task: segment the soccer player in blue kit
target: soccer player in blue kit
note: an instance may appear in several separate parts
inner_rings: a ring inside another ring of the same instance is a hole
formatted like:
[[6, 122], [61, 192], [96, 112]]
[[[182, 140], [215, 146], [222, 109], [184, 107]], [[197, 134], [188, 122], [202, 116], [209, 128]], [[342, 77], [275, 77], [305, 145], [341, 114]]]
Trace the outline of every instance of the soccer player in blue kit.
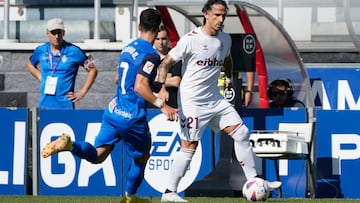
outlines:
[[[146, 202], [145, 199], [139, 198], [135, 196], [137, 190], [144, 178], [144, 171], [149, 155], [151, 144], [151, 137], [146, 117], [147, 115], [146, 107], [148, 102], [161, 109], [164, 114], [171, 118], [175, 116], [176, 110], [157, 98], [153, 92], [153, 82], [161, 59], [153, 47], [153, 43], [158, 33], [159, 27], [161, 23], [161, 13], [154, 9], [147, 9], [141, 12], [139, 25], [140, 37], [126, 46], [121, 52], [115, 78], [117, 83], [117, 93], [105, 109], [103, 115], [101, 129], [95, 140], [94, 146], [89, 143], [82, 141], [78, 141], [72, 142], [69, 135], [63, 134], [54, 141], [46, 145], [41, 152], [43, 158], [62, 151], [70, 151], [75, 155], [92, 163], [100, 163], [104, 161], [111, 152], [115, 144], [122, 140], [124, 143], [124, 147], [132, 159], [126, 178], [125, 195], [121, 202], [129, 203], [132, 202]], [[167, 115], [169, 111], [173, 115]]]

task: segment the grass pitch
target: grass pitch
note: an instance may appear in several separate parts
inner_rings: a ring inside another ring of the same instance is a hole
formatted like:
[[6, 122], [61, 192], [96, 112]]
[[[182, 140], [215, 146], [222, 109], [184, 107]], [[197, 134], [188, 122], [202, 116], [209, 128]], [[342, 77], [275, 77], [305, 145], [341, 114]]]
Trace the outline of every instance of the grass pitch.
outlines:
[[[119, 203], [122, 197], [94, 197], [72, 196], [0, 196], [0, 202], [9, 203], [7, 202], [24, 203], [86, 203]], [[263, 203], [275, 203], [279, 202], [298, 203], [302, 203], [306, 202], [315, 203], [350, 203], [360, 203], [360, 199], [320, 199], [288, 198], [270, 198]], [[219, 197], [217, 198], [213, 197], [185, 197], [191, 203], [250, 203], [242, 198], [237, 198]], [[148, 198], [151, 203], [160, 203], [160, 198]]]

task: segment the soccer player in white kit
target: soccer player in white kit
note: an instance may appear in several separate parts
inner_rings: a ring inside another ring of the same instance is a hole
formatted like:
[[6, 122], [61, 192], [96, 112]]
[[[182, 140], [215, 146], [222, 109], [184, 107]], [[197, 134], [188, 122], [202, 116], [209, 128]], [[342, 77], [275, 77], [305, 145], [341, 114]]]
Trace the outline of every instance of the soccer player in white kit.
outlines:
[[[182, 37], [177, 44], [168, 54], [163, 60], [158, 69], [157, 81], [164, 83], [166, 79], [168, 68], [176, 62], [182, 60], [182, 80], [179, 87], [178, 103], [179, 109], [178, 115], [181, 127], [181, 149], [174, 159], [170, 172], [169, 181], [166, 191], [162, 195], [161, 202], [188, 202], [177, 194], [177, 188], [181, 179], [185, 174], [195, 152], [199, 141], [206, 126], [209, 125], [214, 132], [221, 131], [231, 136], [234, 141], [234, 148], [237, 159], [241, 165], [247, 179], [251, 179], [257, 176], [254, 161], [254, 156], [249, 141], [249, 131], [241, 118], [233, 106], [221, 95], [217, 83], [223, 66], [226, 78], [225, 86], [230, 88], [232, 81], [232, 61], [230, 53], [231, 47], [231, 39], [230, 35], [222, 31], [223, 24], [228, 8], [226, 2], [222, 0], [208, 0], [205, 4], [202, 10], [204, 17], [204, 25], [193, 30]], [[165, 90], [163, 85], [158, 95], [165, 101], [168, 95]], [[281, 186], [281, 182], [277, 181], [273, 182], [269, 182], [269, 188], [274, 189]], [[178, 120], [177, 116], [174, 112], [167, 115], [169, 120]]]

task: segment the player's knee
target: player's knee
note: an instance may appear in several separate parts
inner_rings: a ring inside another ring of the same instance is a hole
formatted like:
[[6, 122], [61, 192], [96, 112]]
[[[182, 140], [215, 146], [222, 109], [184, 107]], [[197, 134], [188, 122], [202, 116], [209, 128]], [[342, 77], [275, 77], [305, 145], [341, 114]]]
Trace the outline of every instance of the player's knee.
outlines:
[[98, 159], [94, 161], [89, 161], [94, 164], [99, 164], [103, 163], [104, 160], [102, 159]]
[[99, 164], [103, 163], [110, 154], [114, 148], [114, 146], [112, 145], [105, 145], [105, 146], [97, 148], [96, 150], [97, 152], [96, 158], [94, 161], [90, 161], [95, 164]]
[[150, 157], [150, 154], [146, 154], [146, 155], [142, 157], [136, 158], [135, 159], [136, 162], [146, 163]]
[[103, 156], [98, 156], [96, 160], [92, 161], [90, 161], [91, 163], [96, 164], [100, 164], [104, 162], [106, 160], [107, 156], [105, 156], [101, 155]]
[[191, 149], [196, 150], [198, 146], [198, 142], [200, 141], [190, 141], [182, 140], [181, 145], [182, 148]]
[[249, 130], [246, 125], [242, 124], [238, 126], [230, 133], [230, 134], [235, 142], [240, 142], [248, 139], [249, 131]]

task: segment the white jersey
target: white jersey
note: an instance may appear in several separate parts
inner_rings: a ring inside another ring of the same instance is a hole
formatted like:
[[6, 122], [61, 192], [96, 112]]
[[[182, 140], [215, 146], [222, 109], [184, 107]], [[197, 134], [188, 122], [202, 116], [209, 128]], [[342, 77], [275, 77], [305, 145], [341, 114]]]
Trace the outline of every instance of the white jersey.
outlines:
[[231, 46], [231, 38], [229, 34], [220, 31], [217, 36], [210, 36], [203, 31], [201, 27], [198, 27], [182, 37], [177, 44], [168, 54], [176, 61], [182, 60], [182, 80], [179, 87], [179, 99], [178, 97], [179, 106], [186, 105], [202, 105], [214, 102], [217, 102], [223, 98], [218, 87], [218, 79], [220, 75], [221, 68], [224, 62], [225, 57], [230, 54]]

